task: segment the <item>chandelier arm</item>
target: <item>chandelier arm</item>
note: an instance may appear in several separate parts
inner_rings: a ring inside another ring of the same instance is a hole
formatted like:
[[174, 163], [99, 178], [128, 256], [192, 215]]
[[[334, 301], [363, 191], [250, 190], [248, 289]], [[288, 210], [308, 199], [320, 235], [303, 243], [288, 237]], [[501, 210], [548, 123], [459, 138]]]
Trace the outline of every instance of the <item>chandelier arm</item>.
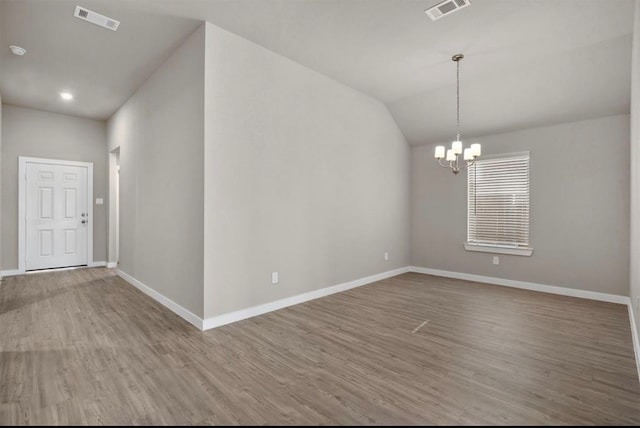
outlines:
[[441, 167], [445, 168], [449, 168], [455, 171], [459, 171], [465, 168], [471, 167], [471, 166], [475, 164], [475, 159], [466, 161], [462, 164], [461, 165], [457, 158], [455, 161], [446, 161], [450, 163], [447, 165], [442, 163], [442, 159], [438, 159], [438, 162]]
[[438, 159], [439, 165], [442, 167], [447, 168], [451, 168], [451, 165], [443, 165], [442, 163], [442, 159], [440, 159], [442, 158]]
[[473, 166], [475, 163], [475, 159], [471, 160], [469, 160], [465, 161], [462, 165], [459, 164], [457, 160], [456, 159], [456, 163], [455, 167], [453, 166], [451, 166], [452, 169], [456, 171], [459, 171], [465, 168], [467, 168]]

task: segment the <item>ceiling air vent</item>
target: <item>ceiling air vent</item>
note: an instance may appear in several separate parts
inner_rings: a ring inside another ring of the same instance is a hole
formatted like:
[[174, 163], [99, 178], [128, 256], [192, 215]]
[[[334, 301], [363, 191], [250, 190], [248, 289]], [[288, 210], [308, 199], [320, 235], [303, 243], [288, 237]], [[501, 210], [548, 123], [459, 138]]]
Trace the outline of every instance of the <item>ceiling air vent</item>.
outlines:
[[107, 17], [103, 15], [78, 6], [76, 6], [74, 16], [81, 19], [94, 24], [113, 31], [117, 30], [120, 24], [120, 22], [114, 19]]
[[446, 0], [426, 10], [425, 9], [425, 13], [434, 21], [459, 10], [470, 5], [470, 0]]

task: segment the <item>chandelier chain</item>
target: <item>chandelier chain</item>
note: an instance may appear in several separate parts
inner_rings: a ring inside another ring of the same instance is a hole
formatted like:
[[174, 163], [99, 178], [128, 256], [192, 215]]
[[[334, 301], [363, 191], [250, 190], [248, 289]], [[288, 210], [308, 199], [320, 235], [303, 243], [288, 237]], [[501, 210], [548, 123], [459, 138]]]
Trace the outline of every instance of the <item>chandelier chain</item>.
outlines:
[[457, 91], [457, 141], [460, 141], [460, 102], [459, 75], [459, 70], [460, 60], [456, 60], [457, 73], [456, 77]]

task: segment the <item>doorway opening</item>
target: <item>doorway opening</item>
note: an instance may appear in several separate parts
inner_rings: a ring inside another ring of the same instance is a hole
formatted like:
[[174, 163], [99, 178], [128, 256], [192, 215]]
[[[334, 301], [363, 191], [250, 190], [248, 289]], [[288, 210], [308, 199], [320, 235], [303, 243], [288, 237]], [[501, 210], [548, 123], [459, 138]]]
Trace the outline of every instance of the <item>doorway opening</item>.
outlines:
[[109, 157], [109, 183], [110, 193], [109, 216], [109, 257], [107, 267], [113, 268], [118, 267], [120, 259], [120, 171], [120, 148], [118, 147], [110, 152]]

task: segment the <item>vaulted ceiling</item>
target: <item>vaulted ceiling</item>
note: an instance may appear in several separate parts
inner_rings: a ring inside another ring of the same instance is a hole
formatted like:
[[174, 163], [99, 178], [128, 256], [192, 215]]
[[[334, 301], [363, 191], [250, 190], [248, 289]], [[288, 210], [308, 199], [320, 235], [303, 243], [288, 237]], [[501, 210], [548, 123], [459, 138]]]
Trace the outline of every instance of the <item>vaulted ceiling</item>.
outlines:
[[[633, 0], [472, 0], [472, 5], [433, 23], [423, 12], [440, 0], [114, 0], [74, 1], [0, 0], [3, 72], [0, 87], [5, 102], [106, 119], [201, 20], [208, 21], [359, 90], [385, 103], [411, 145], [445, 141], [455, 136], [455, 64], [450, 59], [453, 54], [465, 53], [461, 66], [461, 125], [464, 138], [554, 123], [629, 112], [631, 44]], [[75, 3], [123, 21], [116, 34], [72, 18]], [[55, 99], [60, 85], [76, 86], [83, 105], [76, 110]], [[23, 44], [29, 55], [19, 59], [8, 52], [7, 44]]]

